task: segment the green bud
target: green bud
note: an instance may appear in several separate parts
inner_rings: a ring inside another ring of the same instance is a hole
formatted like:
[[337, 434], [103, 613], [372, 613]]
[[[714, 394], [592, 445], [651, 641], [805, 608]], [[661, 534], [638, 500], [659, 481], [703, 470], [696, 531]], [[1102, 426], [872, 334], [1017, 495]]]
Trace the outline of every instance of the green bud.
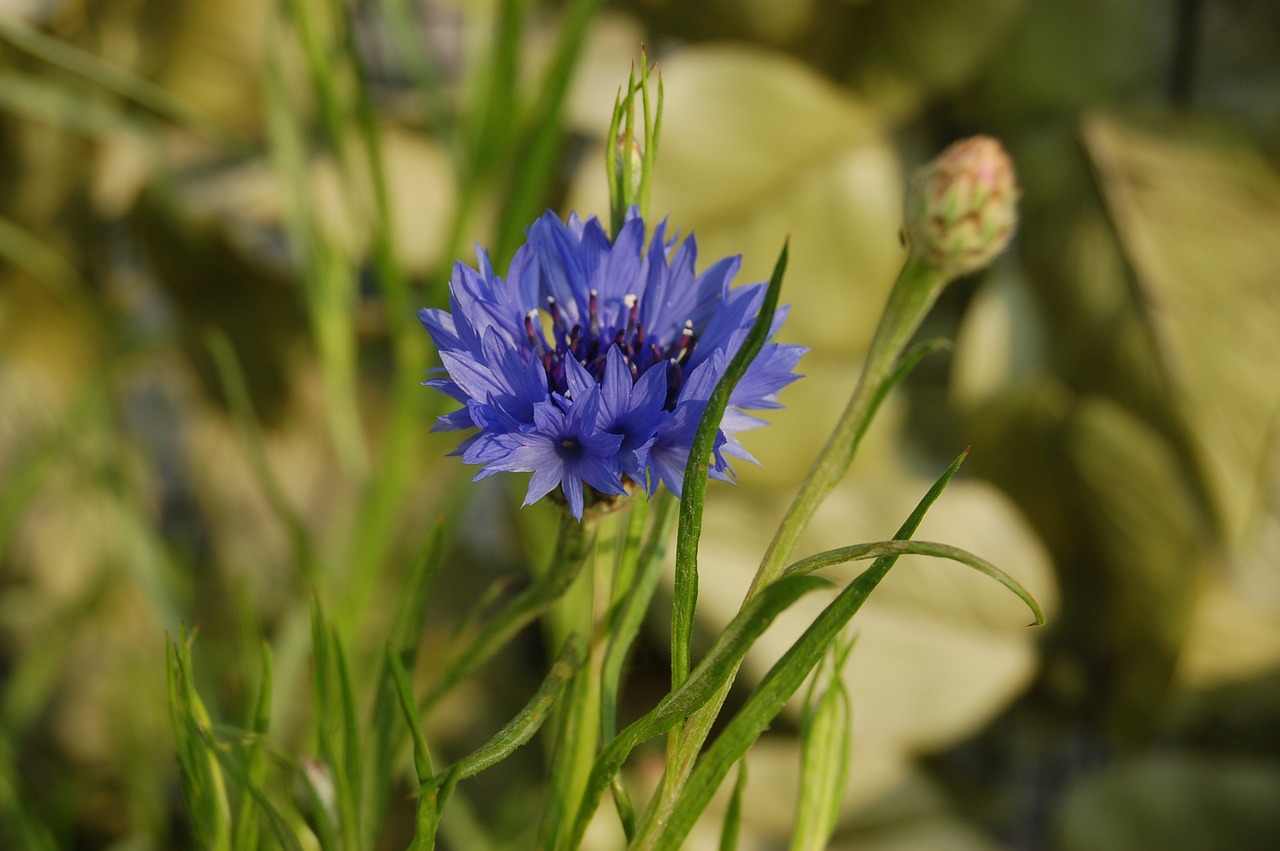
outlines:
[[639, 205], [644, 166], [644, 157], [639, 143], [633, 138], [629, 140], [623, 135], [618, 135], [615, 140], [616, 150], [616, 178], [622, 189], [623, 206]]
[[916, 173], [908, 193], [905, 221], [912, 253], [950, 278], [975, 271], [987, 265], [1007, 246], [1016, 226], [1016, 208], [1019, 192], [1012, 162], [998, 141], [990, 137], [978, 136], [956, 142]]

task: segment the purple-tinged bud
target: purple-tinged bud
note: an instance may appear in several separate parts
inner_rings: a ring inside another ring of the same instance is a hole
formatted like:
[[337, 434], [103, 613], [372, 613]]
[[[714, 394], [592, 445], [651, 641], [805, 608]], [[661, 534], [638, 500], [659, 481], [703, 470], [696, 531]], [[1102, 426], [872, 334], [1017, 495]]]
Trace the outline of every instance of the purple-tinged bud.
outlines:
[[978, 136], [956, 142], [915, 174], [908, 193], [905, 222], [912, 253], [950, 278], [975, 271], [989, 264], [1008, 244], [1016, 225], [1019, 191], [1012, 162], [998, 141], [990, 137]]

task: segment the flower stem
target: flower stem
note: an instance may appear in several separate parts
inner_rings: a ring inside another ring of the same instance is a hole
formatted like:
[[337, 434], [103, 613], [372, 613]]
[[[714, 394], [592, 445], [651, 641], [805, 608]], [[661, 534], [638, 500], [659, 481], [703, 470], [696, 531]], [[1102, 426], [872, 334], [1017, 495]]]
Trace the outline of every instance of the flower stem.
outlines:
[[903, 267], [893, 288], [871, 344], [861, 377], [835, 429], [804, 480], [763, 558], [747, 594], [748, 601], [780, 576], [798, 541], [817, 509], [848, 470], [857, 448], [887, 390], [904, 350], [947, 282], [943, 274], [913, 255]]
[[568, 591], [556, 604], [547, 625], [553, 631], [552, 642], [559, 647], [571, 633], [586, 636], [588, 642], [587, 657], [574, 674], [561, 699], [558, 715], [557, 735], [553, 745], [549, 792], [538, 834], [537, 847], [551, 851], [561, 846], [565, 832], [571, 828], [570, 818], [577, 810], [599, 747], [602, 712], [603, 676], [608, 636], [607, 623], [612, 576], [617, 556], [618, 514], [607, 514], [598, 518], [586, 514], [582, 523], [587, 540], [595, 538], [591, 551], [592, 569], [582, 571]]
[[[894, 381], [902, 353], [949, 278], [913, 255], [908, 258], [894, 285], [869, 350], [861, 377], [836, 427], [805, 478], [763, 558], [744, 601], [744, 605], [780, 577], [800, 537], [818, 508], [848, 469], [860, 441], [878, 407]], [[668, 752], [667, 769], [662, 782], [641, 821], [631, 849], [652, 849], [656, 846], [722, 706], [733, 681], [732, 675], [718, 693], [684, 723], [676, 749]]]

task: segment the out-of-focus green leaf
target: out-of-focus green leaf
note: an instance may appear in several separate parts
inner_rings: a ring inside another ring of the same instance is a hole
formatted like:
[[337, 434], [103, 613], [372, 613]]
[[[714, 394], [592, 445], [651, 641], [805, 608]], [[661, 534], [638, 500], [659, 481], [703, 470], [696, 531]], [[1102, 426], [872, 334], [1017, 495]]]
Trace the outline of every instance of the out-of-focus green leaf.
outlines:
[[[793, 307], [783, 336], [840, 353], [858, 353], [870, 340], [878, 310], [903, 258], [897, 235], [901, 213], [901, 169], [877, 113], [793, 59], [761, 49], [726, 45], [689, 47], [662, 59], [660, 67], [666, 85], [661, 148], [652, 190], [651, 211], [654, 218], [669, 216], [671, 227], [684, 235], [696, 231], [702, 263], [722, 256], [743, 254], [738, 282], [767, 280], [775, 257], [772, 248], [791, 236], [790, 278], [803, 283], [788, 289], [787, 300]], [[597, 157], [589, 157], [570, 195], [570, 205], [582, 212], [607, 210], [604, 174]], [[583, 88], [581, 97], [599, 101], [575, 105], [574, 115], [599, 116], [588, 130], [603, 138], [614, 92]], [[582, 74], [604, 74], [612, 68], [588, 66]]]
[[[1009, 118], [1023, 125], [1029, 115], [1070, 114], [1083, 107], [1158, 82], [1167, 71], [1174, 26], [1171, 16], [1153, 15], [1144, 0], [1036, 0], [1025, 4], [1025, 14], [985, 48], [991, 67], [964, 106], [988, 121]], [[967, 4], [958, 0], [950, 5], [967, 14]]]
[[914, 817], [902, 820], [888, 827], [874, 826], [862, 834], [856, 833], [848, 840], [838, 839], [830, 845], [829, 851], [1001, 851], [1005, 846], [975, 828], [969, 819], [947, 814]]
[[811, 689], [801, 726], [801, 782], [791, 843], [792, 851], [821, 851], [827, 847], [841, 813], [850, 764], [852, 705], [842, 677], [842, 670], [853, 641], [837, 643], [828, 653], [829, 666], [820, 669], [814, 676], [823, 679], [820, 692], [815, 694], [816, 680]]
[[1280, 356], [1280, 299], [1275, 270], [1280, 267], [1280, 175], [1252, 142], [1227, 126], [1208, 120], [1157, 115], [1141, 120], [1109, 113], [1092, 113], [1084, 124], [1084, 140], [1099, 175], [1099, 185], [1137, 279], [1138, 294], [1173, 389], [1173, 400], [1193, 435], [1193, 449], [1209, 481], [1230, 552], [1246, 556], [1267, 504], [1280, 487], [1271, 464], [1280, 424], [1280, 383], [1273, 368]]
[[1143, 728], [1166, 693], [1176, 659], [1185, 640], [1205, 555], [1203, 524], [1169, 443], [1151, 428], [1115, 403], [1091, 398], [1082, 401], [1070, 421], [1066, 449], [1083, 491], [1079, 510], [1099, 548], [1100, 563], [1075, 579], [1092, 588], [1092, 594], [1078, 596], [1074, 604], [1090, 610], [1077, 612], [1070, 628], [1100, 661], [1111, 658], [1102, 688], [1125, 732]]
[[782, 3], [771, 0], [704, 0], [698, 3], [688, 3], [681, 0], [633, 0], [628, 5], [635, 7], [636, 12], [647, 17], [651, 26], [681, 39], [696, 40], [738, 41], [799, 47], [821, 29], [836, 0], [791, 0]]
[[1048, 367], [1043, 321], [1030, 289], [1021, 277], [1001, 268], [986, 276], [965, 313], [957, 335], [949, 389], [950, 397], [962, 408], [973, 409], [1015, 386], [1035, 381]]
[[971, 81], [1003, 43], [1008, 42], [1028, 4], [1026, 0], [902, 0], [867, 4], [855, 14], [857, 47], [849, 52], [846, 78], [855, 90], [890, 113], [903, 118], [919, 110], [927, 99], [956, 89]]
[[1065, 851], [1095, 851], [1099, 849], [1160, 848], [1169, 851], [1234, 851], [1238, 849], [1271, 847], [1280, 833], [1280, 773], [1273, 764], [1250, 760], [1168, 755], [1118, 766], [1083, 780], [1067, 793], [1057, 817], [1055, 846]]
[[92, 93], [87, 93], [76, 87], [10, 71], [1, 71], [0, 76], [0, 107], [26, 119], [39, 121], [63, 131], [99, 137], [123, 131], [143, 133], [148, 129], [146, 123], [136, 115], [132, 115], [118, 105]]
[[[1205, 579], [1196, 600], [1188, 637], [1177, 662], [1178, 681], [1193, 687], [1205, 687], [1241, 681], [1277, 670], [1280, 665], [1280, 620], [1273, 605], [1269, 604], [1265, 577], [1259, 577], [1259, 581], [1238, 582], [1227, 576], [1212, 574]], [[1256, 588], [1260, 593], [1249, 593]], [[1276, 559], [1271, 564], [1280, 564]]]
[[44, 62], [77, 75], [97, 86], [126, 98], [187, 129], [212, 143], [230, 151], [242, 151], [246, 146], [246, 139], [168, 92], [129, 70], [109, 63], [71, 44], [47, 35], [8, 16], [0, 16], [0, 39], [11, 46]]
[[0, 839], [30, 851], [57, 851], [58, 845], [52, 832], [31, 809], [20, 793], [21, 786], [9, 734], [0, 731]]

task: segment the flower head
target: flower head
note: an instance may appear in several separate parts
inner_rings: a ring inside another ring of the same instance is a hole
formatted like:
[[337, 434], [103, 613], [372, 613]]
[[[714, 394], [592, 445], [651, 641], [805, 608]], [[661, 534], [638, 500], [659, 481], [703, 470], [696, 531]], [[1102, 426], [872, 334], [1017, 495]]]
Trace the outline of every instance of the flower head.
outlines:
[[1012, 163], [1000, 143], [991, 137], [977, 136], [954, 143], [934, 160], [919, 170], [912, 181], [906, 204], [906, 227], [911, 238], [912, 250], [949, 277], [970, 273], [990, 263], [1009, 243], [1016, 224], [1016, 206], [1019, 192]]
[[[477, 479], [499, 472], [532, 472], [526, 506], [559, 487], [574, 516], [580, 519], [588, 499], [626, 493], [629, 484], [642, 485], [651, 495], [661, 482], [679, 496], [693, 436], [709, 397], [744, 340], [764, 299], [764, 284], [729, 288], [741, 258], [726, 258], [695, 274], [697, 247], [692, 235], [682, 242], [667, 237], [665, 222], [657, 225], [646, 249], [644, 221], [632, 208], [612, 243], [597, 220], [571, 216], [566, 224], [548, 211], [530, 227], [526, 244], [517, 251], [505, 280], [495, 274], [485, 251], [478, 248], [478, 269], [457, 263], [450, 284], [450, 309], [423, 309], [418, 315], [439, 350], [445, 374], [426, 382], [464, 405], [439, 419], [437, 430], [478, 429], [457, 450], [465, 463], [484, 465]], [[792, 371], [805, 349], [799, 346], [767, 342], [733, 392], [718, 434], [710, 474], [725, 479], [731, 472], [725, 455], [752, 460], [735, 435], [764, 423], [744, 411], [779, 407], [776, 392], [799, 376]], [[786, 312], [780, 309], [772, 322], [775, 332]]]

